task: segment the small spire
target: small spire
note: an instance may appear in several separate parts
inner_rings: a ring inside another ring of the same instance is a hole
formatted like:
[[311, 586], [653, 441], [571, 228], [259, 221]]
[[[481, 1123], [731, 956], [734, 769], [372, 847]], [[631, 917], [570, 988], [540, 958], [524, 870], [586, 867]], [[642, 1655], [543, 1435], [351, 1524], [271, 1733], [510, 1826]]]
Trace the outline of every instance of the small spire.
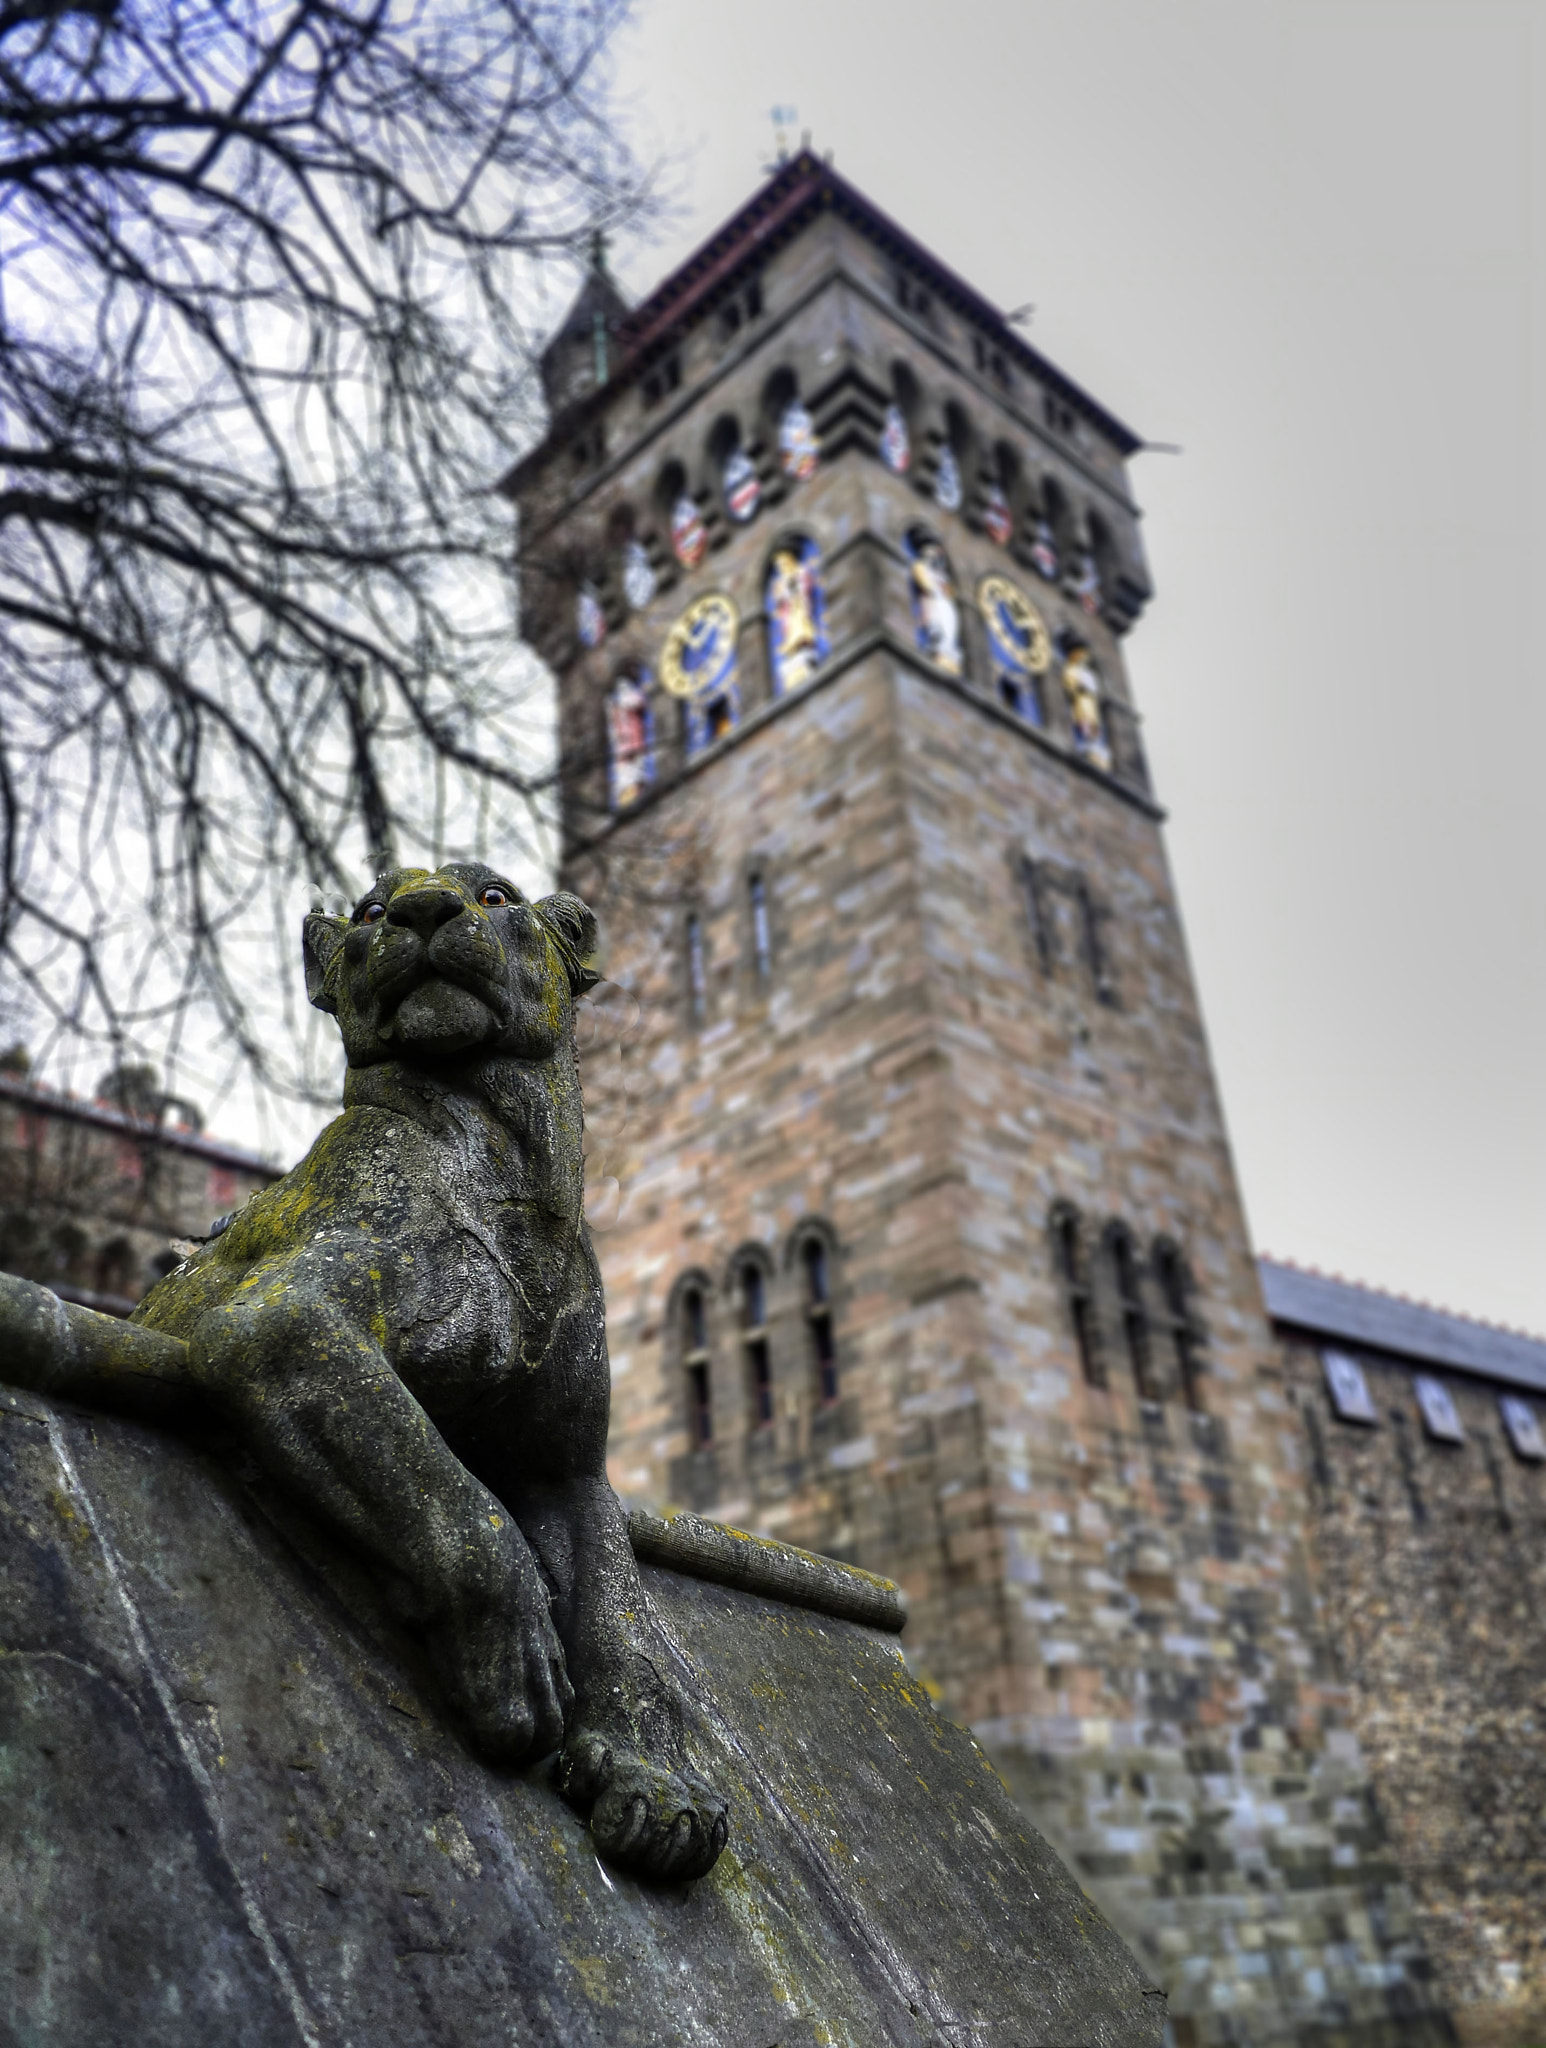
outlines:
[[775, 155], [775, 164], [769, 168], [778, 168], [788, 162], [790, 155], [790, 139], [797, 117], [798, 108], [788, 105], [779, 105], [772, 108], [770, 116], [774, 127]]

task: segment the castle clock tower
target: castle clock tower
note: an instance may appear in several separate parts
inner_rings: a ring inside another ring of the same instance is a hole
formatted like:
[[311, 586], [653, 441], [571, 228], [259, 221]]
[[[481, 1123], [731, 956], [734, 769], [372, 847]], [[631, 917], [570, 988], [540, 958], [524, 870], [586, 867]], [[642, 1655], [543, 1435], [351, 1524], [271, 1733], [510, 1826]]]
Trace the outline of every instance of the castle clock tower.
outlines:
[[613, 1373], [613, 1481], [636, 1504], [689, 1506], [898, 1578], [911, 1600], [908, 1654], [1146, 1957], [1171, 1983], [1178, 2041], [1382, 2040], [1395, 2012], [1423, 2040], [1425, 2000], [1316, 1617], [1304, 1568], [1298, 1442], [1267, 1327], [1126, 670], [1124, 643], [1150, 592], [1126, 465], [1140, 441], [829, 167], [805, 154], [786, 164], [695, 256], [631, 312], [598, 272], [548, 354], [552, 432], [506, 484], [518, 506], [528, 635], [558, 675], [566, 881], [599, 911], [611, 986], [586, 1084]]

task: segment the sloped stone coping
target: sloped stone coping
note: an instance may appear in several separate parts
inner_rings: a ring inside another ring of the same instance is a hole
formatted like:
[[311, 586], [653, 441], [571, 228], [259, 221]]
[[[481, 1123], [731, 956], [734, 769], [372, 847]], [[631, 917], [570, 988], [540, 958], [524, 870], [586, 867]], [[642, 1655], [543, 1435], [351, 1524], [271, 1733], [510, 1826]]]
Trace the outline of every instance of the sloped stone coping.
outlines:
[[636, 1509], [629, 1514], [629, 1537], [639, 1561], [886, 1632], [899, 1633], [906, 1623], [906, 1597], [895, 1583], [832, 1558], [679, 1511], [660, 1517]]

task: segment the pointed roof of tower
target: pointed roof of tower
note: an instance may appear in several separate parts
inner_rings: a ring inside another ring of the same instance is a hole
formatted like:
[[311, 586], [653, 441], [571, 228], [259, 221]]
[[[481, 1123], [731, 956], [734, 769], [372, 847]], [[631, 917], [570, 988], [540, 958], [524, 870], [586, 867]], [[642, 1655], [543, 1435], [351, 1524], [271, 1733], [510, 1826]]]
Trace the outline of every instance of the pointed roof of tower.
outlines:
[[[581, 286], [566, 315], [542, 351], [539, 362], [545, 395], [551, 408], [558, 410], [577, 396], [587, 396], [603, 388], [617, 368], [620, 353], [613, 342], [629, 311], [628, 302], [611, 274], [607, 260], [605, 235], [599, 229], [592, 238], [589, 266]], [[575, 391], [577, 372], [583, 389]]]
[[621, 337], [634, 359], [645, 358], [677, 334], [738, 280], [738, 276], [827, 206], [835, 210], [892, 255], [923, 275], [940, 298], [984, 326], [1013, 357], [1103, 430], [1127, 456], [1143, 445], [1143, 440], [1022, 338], [1001, 311], [909, 234], [830, 165], [807, 149], [777, 168], [758, 192], [634, 309], [624, 324]]
[[[1001, 312], [824, 161], [806, 149], [776, 168], [753, 196], [633, 309], [628, 311], [603, 262], [596, 266], [543, 358], [544, 386], [549, 386], [548, 361], [563, 346], [572, 365], [584, 333], [592, 331], [598, 310], [614, 324], [619, 361], [610, 366], [609, 383], [637, 376], [735, 288], [744, 276], [824, 209], [832, 209], [927, 282], [937, 297], [984, 328], [1006, 355], [1084, 417], [1127, 457], [1144, 445], [1142, 437], [1104, 407], [1022, 337]], [[600, 385], [548, 394], [555, 413], [565, 411], [565, 430], [575, 429], [600, 401]], [[539, 448], [517, 465], [501, 486], [512, 493], [544, 451]]]

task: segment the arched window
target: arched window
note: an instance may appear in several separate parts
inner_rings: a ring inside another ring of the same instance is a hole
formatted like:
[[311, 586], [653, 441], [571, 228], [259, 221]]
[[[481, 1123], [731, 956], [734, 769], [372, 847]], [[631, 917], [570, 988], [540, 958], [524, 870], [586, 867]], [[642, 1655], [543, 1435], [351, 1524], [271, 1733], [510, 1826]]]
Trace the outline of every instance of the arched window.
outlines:
[[1028, 554], [1032, 566], [1044, 580], [1056, 584], [1061, 578], [1064, 547], [1064, 531], [1067, 521], [1066, 498], [1056, 478], [1043, 478], [1039, 506], [1033, 521]]
[[658, 580], [649, 550], [638, 534], [631, 507], [621, 507], [613, 513], [608, 523], [608, 547], [615, 560], [616, 581], [628, 609], [634, 611], [644, 610], [655, 597]]
[[696, 501], [689, 489], [686, 469], [680, 461], [672, 460], [663, 467], [656, 489], [656, 499], [661, 520], [669, 534], [672, 553], [684, 569], [692, 570], [701, 562], [707, 546], [707, 529]]
[[1157, 1398], [1152, 1374], [1148, 1315], [1143, 1301], [1138, 1254], [1131, 1232], [1125, 1224], [1113, 1223], [1106, 1230], [1106, 1248], [1110, 1263], [1117, 1309], [1126, 1352], [1140, 1398], [1150, 1402]]
[[983, 526], [989, 537], [1000, 546], [1009, 546], [1015, 531], [1015, 505], [1019, 492], [1020, 464], [1017, 454], [1006, 442], [998, 442], [993, 450], [992, 473], [985, 492], [982, 507]]
[[132, 1281], [134, 1265], [133, 1246], [127, 1238], [119, 1237], [112, 1240], [98, 1250], [96, 1257], [95, 1285], [98, 1292], [105, 1295], [126, 1296]]
[[944, 440], [938, 455], [933, 486], [934, 500], [944, 511], [957, 512], [961, 510], [967, 496], [967, 481], [971, 476], [975, 438], [965, 412], [952, 402], [946, 407]]
[[803, 1309], [817, 1396], [823, 1406], [833, 1406], [838, 1398], [839, 1386], [833, 1303], [833, 1244], [827, 1226], [810, 1221], [800, 1227], [791, 1243], [791, 1261], [797, 1272], [803, 1296]]
[[1193, 1306], [1195, 1287], [1187, 1261], [1172, 1240], [1159, 1237], [1152, 1248], [1152, 1267], [1164, 1307], [1166, 1322], [1173, 1350], [1179, 1382], [1188, 1408], [1202, 1413], [1201, 1381], [1205, 1368], [1202, 1353], [1203, 1337]]
[[765, 579], [765, 607], [773, 696], [780, 696], [802, 685], [830, 653], [820, 549], [813, 539], [793, 535], [774, 548]]
[[884, 417], [879, 446], [882, 461], [894, 474], [905, 475], [911, 468], [919, 394], [917, 379], [908, 365], [898, 361], [892, 369], [892, 399]]
[[1089, 1384], [1103, 1389], [1107, 1382], [1097, 1340], [1092, 1297], [1083, 1246], [1081, 1220], [1078, 1210], [1064, 1201], [1054, 1205], [1049, 1224], [1054, 1267], [1059, 1278], [1084, 1377]]
[[622, 811], [637, 801], [655, 781], [656, 761], [650, 672], [641, 664], [620, 673], [606, 699], [606, 727], [609, 799], [613, 811]]
[[1089, 549], [1095, 572], [1095, 602], [1090, 608], [1096, 612], [1100, 609], [1105, 597], [1114, 588], [1117, 564], [1115, 544], [1109, 527], [1100, 513], [1092, 509], [1087, 518]]
[[1098, 616], [1102, 610], [1103, 594], [1102, 581], [1093, 542], [1085, 542], [1076, 547], [1072, 556], [1071, 588], [1082, 607], [1093, 616]]
[[710, 456], [719, 477], [725, 512], [733, 523], [745, 524], [753, 518], [760, 507], [762, 487], [757, 468], [742, 445], [739, 423], [727, 414], [716, 422], [709, 439]]
[[942, 544], [924, 527], [915, 527], [908, 533], [904, 544], [910, 567], [909, 583], [917, 647], [926, 657], [947, 673], [959, 676], [964, 670], [960, 608], [955, 582]]
[[798, 383], [792, 371], [782, 367], [770, 376], [764, 391], [764, 408], [771, 434], [777, 449], [779, 467], [789, 480], [799, 483], [813, 475], [819, 463], [820, 444], [813, 418], [799, 396]]
[[705, 1294], [702, 1285], [693, 1280], [683, 1289], [679, 1301], [681, 1359], [686, 1376], [689, 1437], [695, 1449], [703, 1449], [712, 1443], [713, 1433], [711, 1359], [708, 1342]]
[[760, 1257], [748, 1255], [741, 1258], [736, 1269], [737, 1290], [750, 1412], [754, 1430], [770, 1429], [776, 1420], [768, 1328], [767, 1271]]

